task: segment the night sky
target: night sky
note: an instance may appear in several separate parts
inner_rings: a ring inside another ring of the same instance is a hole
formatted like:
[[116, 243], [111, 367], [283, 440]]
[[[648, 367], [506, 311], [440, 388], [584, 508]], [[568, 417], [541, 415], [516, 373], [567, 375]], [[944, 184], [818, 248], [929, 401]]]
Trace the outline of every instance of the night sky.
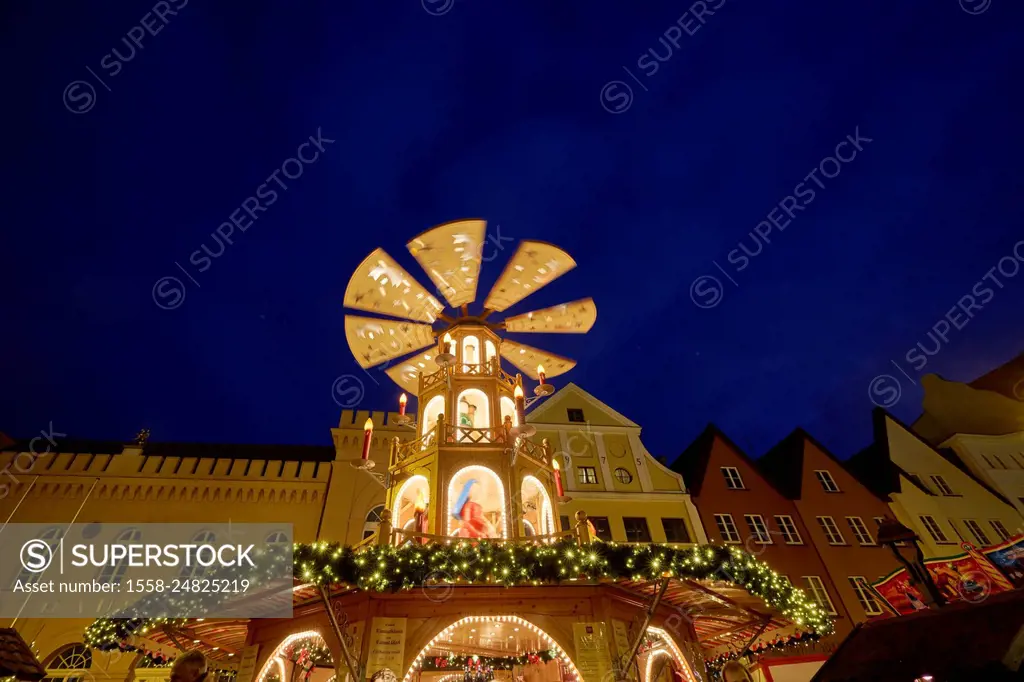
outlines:
[[[335, 391], [337, 378], [352, 374], [366, 386], [361, 408], [394, 409], [399, 390], [383, 373], [358, 369], [344, 339], [342, 298], [351, 271], [374, 247], [382, 246], [424, 284], [430, 284], [403, 244], [432, 225], [460, 218], [485, 218], [503, 250], [490, 243], [478, 300], [482, 301], [518, 239], [553, 241], [576, 257], [579, 268], [510, 310], [510, 314], [593, 295], [600, 313], [590, 335], [516, 337], [580, 361], [556, 386], [573, 381], [640, 424], [651, 453], [672, 459], [712, 420], [754, 457], [800, 425], [844, 458], [869, 442], [873, 398], [907, 421], [920, 414], [922, 373], [968, 381], [1024, 350], [1024, 243], [1024, 223], [1023, 44], [1024, 5], [1016, 0], [835, 1], [579, 2], [467, 0], [272, 3], [255, 0], [51, 4], [13, 0], [2, 8], [5, 128], [1, 253], [3, 260], [0, 430], [22, 439], [49, 428], [72, 437], [127, 440], [147, 426], [153, 441], [325, 444], [354, 383]], [[250, 225], [242, 205], [265, 185], [277, 193]], [[225, 249], [210, 236], [233, 213], [243, 220]], [[303, 147], [309, 163], [287, 162], [312, 135], [323, 148]], [[924, 366], [905, 357], [919, 343], [930, 351]], [[191, 257], [205, 245], [217, 258]]]

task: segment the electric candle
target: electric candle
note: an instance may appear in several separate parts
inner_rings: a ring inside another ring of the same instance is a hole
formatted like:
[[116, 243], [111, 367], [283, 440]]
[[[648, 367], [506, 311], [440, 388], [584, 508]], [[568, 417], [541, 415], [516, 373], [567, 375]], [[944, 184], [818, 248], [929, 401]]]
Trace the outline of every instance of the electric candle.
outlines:
[[563, 485], [560, 470], [560, 466], [556, 458], [552, 458], [552, 462], [556, 491], [558, 497], [564, 497]]
[[540, 385], [544, 385], [546, 380], [546, 376], [545, 371], [542, 365], [538, 365], [537, 370]]
[[454, 355], [455, 351], [454, 342], [449, 332], [444, 335], [444, 343], [447, 349], [446, 352]]
[[514, 390], [514, 402], [518, 423], [521, 426], [525, 424], [525, 396], [521, 385], [517, 384]]
[[406, 414], [407, 396], [405, 393], [402, 393], [399, 399], [399, 415], [403, 416]]
[[365, 461], [369, 459], [369, 452], [372, 438], [373, 426], [372, 419], [368, 418], [364, 425], [364, 441], [362, 455], [362, 459]]

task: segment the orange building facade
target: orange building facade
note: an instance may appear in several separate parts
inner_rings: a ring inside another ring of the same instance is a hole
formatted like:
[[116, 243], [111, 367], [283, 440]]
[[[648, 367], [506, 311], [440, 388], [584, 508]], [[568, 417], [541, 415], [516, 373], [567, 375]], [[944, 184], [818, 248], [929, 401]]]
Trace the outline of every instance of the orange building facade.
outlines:
[[884, 608], [869, 588], [872, 582], [898, 568], [899, 564], [889, 550], [877, 544], [877, 531], [879, 520], [892, 513], [887, 502], [873, 493], [848, 472], [838, 459], [820, 443], [802, 429], [797, 429], [773, 448], [757, 462], [759, 468], [793, 503], [808, 533], [806, 540], [813, 544], [833, 582], [836, 594], [854, 624], [884, 613]]

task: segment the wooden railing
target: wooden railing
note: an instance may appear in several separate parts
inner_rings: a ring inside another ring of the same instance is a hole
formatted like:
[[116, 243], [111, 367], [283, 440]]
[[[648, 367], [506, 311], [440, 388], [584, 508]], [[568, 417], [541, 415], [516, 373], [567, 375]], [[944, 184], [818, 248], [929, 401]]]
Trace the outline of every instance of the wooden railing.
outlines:
[[441, 383], [445, 382], [449, 376], [459, 376], [494, 377], [512, 389], [516, 384], [515, 376], [509, 374], [502, 369], [499, 361], [496, 357], [485, 363], [454, 363], [429, 374], [421, 374], [419, 395]]
[[391, 466], [399, 466], [408, 459], [432, 453], [439, 447], [456, 446], [478, 446], [518, 448], [520, 452], [546, 465], [550, 464], [550, 449], [545, 441], [538, 443], [522, 436], [515, 436], [511, 431], [511, 423], [507, 422], [501, 426], [481, 428], [458, 425], [448, 422], [441, 413], [435, 426], [423, 436], [407, 441], [395, 441]]
[[[578, 521], [572, 529], [543, 535], [523, 536], [512, 538], [479, 538], [493, 544], [546, 544], [560, 540], [567, 537], [575, 537], [579, 541], [580, 523], [584, 524], [581, 528], [586, 529], [586, 520], [584, 516], [583, 522]], [[447, 536], [428, 533], [415, 530], [406, 530], [392, 527], [390, 535], [391, 544], [400, 545], [408, 541], [414, 541], [420, 539], [424, 539], [430, 542], [449, 544], [467, 539], [456, 536]], [[587, 543], [590, 540], [588, 532]], [[357, 547], [363, 545], [362, 541]]]

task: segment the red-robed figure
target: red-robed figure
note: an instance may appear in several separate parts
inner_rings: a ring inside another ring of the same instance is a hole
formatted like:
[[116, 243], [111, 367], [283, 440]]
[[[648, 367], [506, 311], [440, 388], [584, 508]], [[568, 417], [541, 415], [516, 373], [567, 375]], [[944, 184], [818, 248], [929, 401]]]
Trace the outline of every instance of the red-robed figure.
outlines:
[[452, 517], [461, 521], [458, 536], [464, 538], [483, 538], [496, 537], [493, 525], [485, 518], [481, 505], [472, 499], [472, 487], [479, 482], [475, 479], [470, 479], [464, 486], [452, 509]]

